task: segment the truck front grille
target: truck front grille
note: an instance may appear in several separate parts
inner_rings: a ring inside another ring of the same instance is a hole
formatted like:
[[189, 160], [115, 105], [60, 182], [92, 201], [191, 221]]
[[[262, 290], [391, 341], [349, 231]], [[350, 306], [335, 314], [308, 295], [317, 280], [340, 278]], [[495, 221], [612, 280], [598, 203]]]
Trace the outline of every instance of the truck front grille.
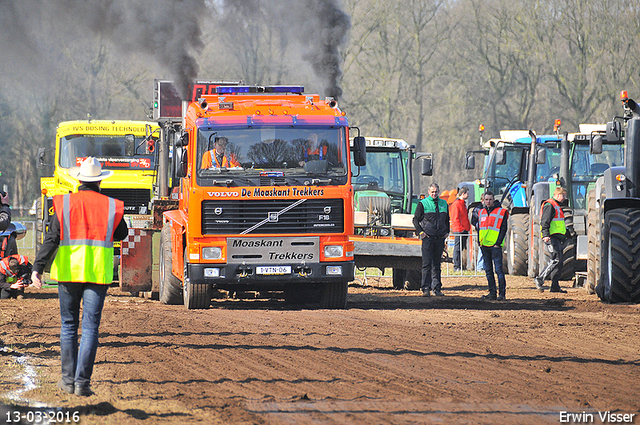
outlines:
[[[220, 200], [202, 201], [202, 234], [257, 234], [268, 233], [273, 234], [296, 233], [308, 234], [313, 233], [342, 233], [344, 228], [344, 207], [342, 199], [306, 199], [290, 209], [293, 204], [300, 200], [283, 199], [269, 200]], [[281, 212], [288, 208], [287, 212]], [[264, 223], [256, 227], [260, 223]]]
[[101, 188], [101, 194], [121, 200], [124, 202], [124, 210], [125, 214], [148, 214], [148, 212], [144, 212], [148, 207], [151, 197], [151, 189], [123, 189]]

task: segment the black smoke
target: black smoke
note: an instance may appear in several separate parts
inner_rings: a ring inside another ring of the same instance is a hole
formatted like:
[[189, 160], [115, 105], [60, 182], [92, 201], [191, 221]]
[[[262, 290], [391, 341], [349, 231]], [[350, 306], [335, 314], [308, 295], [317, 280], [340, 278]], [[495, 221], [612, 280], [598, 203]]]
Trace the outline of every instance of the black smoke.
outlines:
[[223, 13], [235, 21], [240, 17], [246, 20], [261, 19], [265, 16], [270, 16], [269, 22], [276, 22], [281, 32], [287, 39], [287, 44], [300, 46], [302, 53], [302, 58], [310, 64], [316, 76], [322, 80], [325, 87], [325, 95], [338, 98], [343, 94], [339, 84], [342, 74], [341, 66], [342, 60], [340, 49], [345, 44], [351, 25], [349, 16], [340, 8], [338, 0], [281, 0], [277, 1], [261, 0], [225, 0]]

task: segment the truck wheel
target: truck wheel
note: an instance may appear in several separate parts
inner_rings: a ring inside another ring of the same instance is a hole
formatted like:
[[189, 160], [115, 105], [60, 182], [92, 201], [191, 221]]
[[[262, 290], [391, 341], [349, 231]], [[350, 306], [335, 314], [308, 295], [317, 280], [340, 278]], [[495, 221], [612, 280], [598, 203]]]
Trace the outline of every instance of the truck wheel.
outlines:
[[598, 210], [597, 211], [595, 202], [596, 194], [595, 189], [591, 189], [588, 194], [588, 225], [587, 229], [588, 247], [587, 272], [587, 278], [585, 286], [586, 291], [590, 294], [594, 294], [600, 272], [599, 268], [601, 263], [600, 256], [600, 230], [602, 226]]
[[529, 248], [528, 253], [527, 276], [533, 278], [539, 274], [539, 263], [540, 233], [540, 218], [534, 212], [533, 204], [532, 206], [531, 204], [529, 212], [530, 229], [528, 242]]
[[393, 288], [399, 290], [404, 289], [404, 288], [407, 272], [407, 270], [394, 268], [393, 270], [392, 268], [392, 278]]
[[509, 274], [514, 275], [523, 276], [527, 275], [528, 238], [529, 216], [525, 214], [515, 214], [508, 217], [508, 228], [506, 245], [507, 255], [507, 266]]
[[210, 284], [204, 283], [192, 283], [188, 275], [187, 249], [185, 249], [184, 257], [183, 288], [183, 294], [184, 306], [188, 309], [208, 309], [211, 302], [211, 295], [212, 289]]
[[161, 233], [160, 256], [160, 265], [159, 276], [160, 280], [159, 285], [159, 299], [164, 304], [177, 305], [183, 303], [182, 293], [183, 294], [180, 280], [174, 276], [171, 270], [172, 254], [170, 229], [168, 225], [164, 225]]
[[575, 274], [576, 262], [576, 240], [575, 236], [568, 236], [570, 235], [574, 235], [573, 224], [573, 211], [568, 208], [564, 209], [565, 219], [565, 225], [567, 230], [565, 239], [562, 244], [563, 254], [563, 261], [560, 279], [565, 281], [572, 280]]
[[311, 304], [315, 302], [320, 298], [318, 290], [317, 285], [305, 284], [296, 284], [286, 288], [283, 294], [285, 303], [290, 304], [298, 305], [303, 304]]
[[406, 270], [406, 280], [405, 289], [410, 290], [418, 290], [421, 288], [422, 280], [422, 274], [421, 270]]
[[344, 282], [334, 282], [323, 284], [321, 291], [320, 302], [320, 307], [324, 309], [345, 309], [347, 304], [348, 282]]
[[603, 231], [601, 277], [600, 282], [596, 288], [596, 292], [602, 300], [610, 303], [625, 302], [640, 302], [640, 263], [637, 258], [640, 253], [640, 210], [632, 208], [616, 208], [607, 212], [605, 216], [605, 225]]

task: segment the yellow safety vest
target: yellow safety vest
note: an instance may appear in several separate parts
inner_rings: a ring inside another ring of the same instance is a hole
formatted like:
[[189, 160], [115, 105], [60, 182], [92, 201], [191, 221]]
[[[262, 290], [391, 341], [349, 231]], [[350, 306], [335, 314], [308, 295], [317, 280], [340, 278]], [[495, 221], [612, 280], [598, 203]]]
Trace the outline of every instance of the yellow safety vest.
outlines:
[[[506, 214], [507, 210], [500, 207], [488, 214], [485, 208], [482, 208], [479, 213], [479, 237], [480, 245], [490, 247], [495, 245], [498, 239], [501, 226]], [[504, 239], [501, 243], [504, 244]]]

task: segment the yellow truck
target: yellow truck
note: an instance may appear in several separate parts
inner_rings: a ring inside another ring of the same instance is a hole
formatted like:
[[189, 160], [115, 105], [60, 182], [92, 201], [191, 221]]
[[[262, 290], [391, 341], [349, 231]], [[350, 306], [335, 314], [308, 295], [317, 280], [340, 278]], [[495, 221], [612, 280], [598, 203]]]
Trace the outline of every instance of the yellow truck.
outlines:
[[[42, 177], [41, 182], [41, 196], [36, 201], [36, 253], [42, 243], [49, 223], [53, 215], [53, 196], [77, 191], [79, 182], [68, 174], [69, 168], [80, 164], [86, 157], [93, 156], [99, 160], [103, 169], [114, 170], [114, 175], [101, 183], [101, 193], [124, 201], [125, 215], [150, 215], [149, 203], [153, 196], [153, 187], [157, 172], [155, 147], [159, 131], [158, 123], [141, 121], [119, 120], [79, 120], [61, 122], [56, 130], [55, 153], [52, 158], [50, 149], [40, 148], [37, 155], [38, 167], [54, 166], [53, 177]], [[119, 244], [115, 252], [119, 256]]]

